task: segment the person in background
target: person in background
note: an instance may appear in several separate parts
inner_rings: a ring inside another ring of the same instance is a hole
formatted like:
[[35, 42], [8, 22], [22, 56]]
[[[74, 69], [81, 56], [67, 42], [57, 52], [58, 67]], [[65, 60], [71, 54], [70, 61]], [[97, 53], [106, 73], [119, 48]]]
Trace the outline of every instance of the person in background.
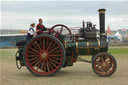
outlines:
[[35, 23], [32, 23], [30, 26], [30, 27], [27, 33], [26, 40], [27, 41], [31, 39], [35, 34], [34, 29], [35, 27]]
[[43, 18], [42, 20], [40, 17], [39, 22], [36, 27], [36, 30], [37, 32], [42, 31], [46, 31], [47, 29], [43, 24]]

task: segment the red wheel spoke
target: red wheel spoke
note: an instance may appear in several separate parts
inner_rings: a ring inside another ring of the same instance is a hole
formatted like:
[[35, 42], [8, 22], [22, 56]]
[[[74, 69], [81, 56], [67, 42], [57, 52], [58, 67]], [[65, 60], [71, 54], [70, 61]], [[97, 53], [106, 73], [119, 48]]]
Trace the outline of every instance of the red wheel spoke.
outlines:
[[102, 67], [101, 70], [103, 72], [106, 70], [105, 67]]
[[46, 45], [46, 50], [48, 47], [49, 39], [45, 39], [47, 40]]
[[43, 49], [45, 52], [45, 39], [43, 39]]
[[99, 62], [103, 62], [101, 58], [102, 57], [98, 57], [97, 59]]
[[50, 60], [57, 64], [60, 64], [58, 62], [53, 59], [49, 58]]
[[37, 54], [39, 54], [33, 51], [29, 51], [28, 53]]
[[56, 64], [54, 63], [49, 59], [51, 64], [56, 68], [58, 66], [54, 65]]
[[41, 64], [41, 60], [38, 66], [37, 65], [37, 70], [38, 70]]
[[46, 62], [44, 60], [44, 72], [46, 72]]
[[60, 53], [62, 51], [57, 51], [49, 53], [50, 54]]
[[42, 42], [40, 38], [39, 42], [41, 46], [41, 50], [43, 47]]
[[96, 58], [99, 60], [101, 60], [101, 57]]
[[42, 61], [41, 68], [41, 70], [43, 70], [44, 64], [46, 62]]
[[39, 53], [39, 50], [38, 50], [34, 48], [29, 48], [32, 50], [38, 53]]
[[38, 47], [34, 45], [36, 44], [31, 45], [36, 49], [40, 49], [38, 48], [36, 48]]
[[31, 49], [31, 50], [39, 54], [40, 54], [40, 52], [32, 48]]
[[40, 60], [38, 59], [36, 60], [31, 63], [31, 65], [37, 62], [38, 61]]
[[110, 64], [106, 64], [106, 69], [108, 69], [112, 66]]
[[39, 55], [29, 55], [29, 57], [39, 57]]
[[94, 62], [97, 64], [95, 65], [100, 65], [102, 63], [98, 61]]
[[54, 41], [51, 41], [46, 51], [48, 51], [50, 47], [53, 42]]
[[38, 57], [34, 57], [34, 58], [28, 60], [30, 61], [34, 60], [39, 59]]
[[59, 49], [59, 46], [55, 48], [48, 52], [49, 53], [50, 53], [57, 49], [58, 47]]
[[41, 50], [40, 46], [39, 46], [38, 42], [35, 42], [35, 43], [40, 50]]
[[62, 56], [60, 55], [47, 55], [52, 57], [53, 56]]
[[37, 62], [34, 66], [34, 67], [38, 65], [41, 61], [41, 60]]
[[50, 57], [56, 60], [62, 60], [60, 58], [54, 57]]
[[52, 46], [51, 46], [49, 50], [53, 49], [55, 46], [56, 48], [55, 44], [56, 45], [54, 42]]
[[50, 70], [49, 65], [47, 60], [46, 62], [47, 64], [47, 69], [49, 73]]
[[51, 69], [52, 71], [53, 69], [53, 67], [49, 61], [48, 62], [50, 63], [48, 63]]
[[102, 62], [104, 62], [104, 59], [101, 55], [100, 59], [101, 57]]
[[102, 67], [101, 65], [96, 68], [101, 71]]

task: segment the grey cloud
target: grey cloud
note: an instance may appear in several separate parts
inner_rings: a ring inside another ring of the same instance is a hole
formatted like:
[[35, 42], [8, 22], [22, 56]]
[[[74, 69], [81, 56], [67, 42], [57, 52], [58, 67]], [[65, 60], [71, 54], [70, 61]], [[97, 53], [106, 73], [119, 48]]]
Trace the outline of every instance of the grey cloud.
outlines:
[[[108, 2], [102, 1], [76, 1], [78, 2], [70, 1], [63, 1], [59, 2], [59, 1], [54, 2], [48, 1], [42, 1], [38, 2], [32, 1], [27, 1], [13, 2], [2, 1], [1, 5], [2, 19], [2, 28], [22, 28], [24, 29], [28, 27], [31, 22], [33, 22], [40, 17], [44, 17], [46, 26], [50, 26], [53, 25], [57, 23], [60, 23], [72, 26], [81, 26], [81, 20], [85, 19], [87, 21], [92, 21], [98, 25], [98, 14], [97, 10], [100, 8], [106, 8], [107, 10], [106, 15], [106, 28], [108, 25], [112, 26], [113, 29], [116, 29], [126, 27], [124, 28], [128, 27], [127, 23], [125, 22], [128, 22], [128, 12], [127, 10], [128, 6], [128, 2], [126, 1], [106, 1]], [[96, 18], [91, 18], [91, 17], [95, 17]], [[6, 19], [6, 20], [4, 19], [5, 17]], [[127, 17], [122, 17], [125, 16]], [[119, 17], [116, 17], [117, 16]], [[61, 17], [63, 18], [60, 18]], [[94, 20], [95, 19], [97, 20]], [[27, 23], [24, 23], [25, 22]]]
[[91, 2], [87, 1], [81, 1], [77, 2], [69, 1], [63, 1], [59, 2], [59, 1], [54, 2], [46, 1], [42, 1], [38, 2], [32, 1], [14, 2], [4, 2], [3, 0], [2, 5], [2, 11], [12, 12], [23, 13], [32, 13], [40, 15], [43, 14], [52, 15], [50, 14], [55, 15], [93, 15], [97, 14], [97, 10], [100, 8], [104, 8], [108, 9], [108, 12], [112, 15], [124, 15], [128, 14], [128, 11], [125, 10], [128, 8], [128, 2], [122, 1], [124, 2], [118, 1], [119, 2], [113, 1], [106, 1], [108, 2], [102, 1], [104, 2], [98, 1], [92, 1], [94, 2], [90, 1]]

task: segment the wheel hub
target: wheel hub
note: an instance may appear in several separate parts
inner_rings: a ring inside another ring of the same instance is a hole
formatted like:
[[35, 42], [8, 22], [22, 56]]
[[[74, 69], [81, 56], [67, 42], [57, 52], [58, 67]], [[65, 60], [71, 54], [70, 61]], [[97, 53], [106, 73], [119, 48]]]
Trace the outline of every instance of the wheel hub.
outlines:
[[101, 65], [104, 67], [106, 67], [106, 63], [105, 62]]
[[47, 58], [47, 54], [48, 53], [45, 52], [41, 53], [41, 57], [42, 59], [46, 59]]

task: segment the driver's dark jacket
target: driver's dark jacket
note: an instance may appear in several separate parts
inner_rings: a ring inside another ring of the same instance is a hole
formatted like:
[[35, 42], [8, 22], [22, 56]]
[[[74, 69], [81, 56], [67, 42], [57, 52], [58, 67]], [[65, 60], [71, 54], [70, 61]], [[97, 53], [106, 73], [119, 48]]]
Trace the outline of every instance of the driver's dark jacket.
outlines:
[[46, 31], [48, 29], [42, 24], [37, 24], [36, 29], [36, 31], [40, 31], [41, 30], [42, 31]]

